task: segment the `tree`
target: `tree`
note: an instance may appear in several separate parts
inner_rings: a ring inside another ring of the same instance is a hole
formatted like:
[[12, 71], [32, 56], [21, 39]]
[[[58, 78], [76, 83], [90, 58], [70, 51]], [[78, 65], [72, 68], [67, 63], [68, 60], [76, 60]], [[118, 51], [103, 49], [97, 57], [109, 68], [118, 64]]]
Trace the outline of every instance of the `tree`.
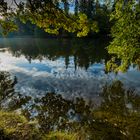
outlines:
[[[57, 0], [48, 0], [50, 1], [44, 0], [29, 0], [26, 2], [23, 0], [19, 2], [15, 1], [17, 0], [13, 0], [6, 2], [4, 1], [6, 0], [1, 0], [0, 7], [1, 15], [0, 15], [2, 18], [0, 22], [1, 28], [5, 30], [1, 31], [5, 34], [11, 31], [13, 31], [17, 30], [17, 26], [14, 22], [15, 17], [20, 18], [20, 20], [24, 23], [28, 22], [26, 21], [31, 21], [32, 23], [45, 30], [45, 32], [46, 32], [57, 35], [61, 29], [65, 30], [68, 32], [76, 33], [78, 37], [85, 36], [87, 36], [90, 30], [94, 32], [98, 32], [97, 22], [95, 21], [88, 20], [87, 15], [83, 13], [80, 13], [76, 15], [72, 13], [69, 13], [69, 1], [67, 0], [62, 1], [64, 5], [63, 7], [61, 3], [61, 2]], [[10, 1], [11, 3], [10, 7], [9, 5]]]
[[[83, 14], [81, 13], [77, 14], [77, 17], [75, 14], [69, 13], [68, 1], [63, 1], [64, 5], [64, 9], [55, 2], [51, 0], [49, 1], [45, 1], [47, 0], [40, 1], [28, 0], [28, 5], [27, 3], [25, 7], [24, 5], [24, 9], [18, 8], [18, 15], [23, 22], [25, 22], [28, 20], [29, 20], [34, 24], [35, 24], [41, 28], [43, 28], [46, 32], [54, 34], [59, 34], [59, 30], [62, 29], [66, 30], [68, 32], [76, 33], [78, 37], [85, 36], [87, 36], [90, 30], [95, 31], [93, 32], [98, 32], [97, 22], [95, 21], [88, 20], [87, 15], [83, 13]], [[19, 7], [18, 4], [17, 6]]]
[[138, 65], [140, 68], [140, 5], [135, 0], [127, 1], [122, 0], [118, 0], [116, 3], [115, 8], [111, 15], [111, 21], [112, 19], [115, 23], [113, 27], [112, 28], [112, 35], [113, 39], [109, 46], [108, 47], [108, 52], [113, 55], [112, 59], [107, 63], [107, 69], [108, 71], [113, 70], [117, 72], [117, 71], [121, 71], [125, 72], [129, 67], [131, 65]]
[[14, 24], [13, 20], [14, 12], [12, 10], [10, 11], [9, 12], [10, 8], [8, 7], [8, 3], [3, 0], [0, 0], [0, 31], [3, 35], [7, 35], [8, 32], [16, 31], [17, 30], [17, 26]]
[[75, 4], [74, 6], [75, 8], [74, 10], [76, 17], [78, 13], [78, 9], [79, 5], [78, 0], [75, 0]]

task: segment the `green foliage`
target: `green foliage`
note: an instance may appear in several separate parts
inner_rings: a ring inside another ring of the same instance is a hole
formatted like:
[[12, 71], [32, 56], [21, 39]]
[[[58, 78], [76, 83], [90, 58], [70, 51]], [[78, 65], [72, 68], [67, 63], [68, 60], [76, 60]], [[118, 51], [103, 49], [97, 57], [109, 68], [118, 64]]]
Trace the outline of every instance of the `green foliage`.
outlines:
[[91, 30], [95, 32], [98, 32], [99, 31], [98, 28], [97, 22], [94, 21], [90, 22], [92, 21], [88, 21], [88, 19], [86, 15], [84, 14], [79, 14], [79, 19], [77, 21], [78, 24], [77, 25], [79, 31], [77, 33], [77, 37], [87, 36], [88, 34]]
[[56, 131], [58, 132], [52, 132], [47, 135], [44, 135], [42, 138], [42, 140], [86, 140], [83, 138], [81, 138], [80, 134], [76, 133], [70, 133], [62, 132]]
[[[41, 28], [46, 32], [52, 34], [58, 35], [60, 31], [64, 30], [68, 32], [73, 33], [77, 35], [77, 37], [81, 37], [86, 36], [90, 33], [96, 33], [100, 31], [98, 30], [103, 30], [103, 32], [109, 32], [110, 28], [108, 20], [108, 16], [110, 12], [110, 11], [107, 6], [107, 4], [102, 5], [99, 1], [89, 0], [86, 1], [82, 0], [78, 1], [76, 0], [73, 2], [69, 0], [64, 0], [61, 2], [57, 0], [53, 1], [52, 0], [48, 1], [48, 2], [44, 0], [40, 1], [27, 1], [27, 4], [26, 2], [21, 0], [19, 4], [15, 1], [11, 3], [10, 7], [7, 7], [7, 10], [3, 11], [4, 8], [5, 10], [5, 3], [7, 6], [7, 2], [3, 3], [0, 3], [0, 5], [2, 9], [2, 17], [9, 20], [9, 27], [7, 28], [12, 27], [10, 31], [15, 31], [17, 27], [13, 24], [12, 20], [15, 19], [12, 17], [20, 18], [22, 22], [26, 24], [29, 20], [34, 24]], [[74, 6], [75, 11], [70, 11], [70, 5], [72, 4], [75, 3], [75, 8]], [[8, 32], [3, 30], [4, 34]], [[16, 10], [12, 8], [15, 7], [16, 9]], [[12, 4], [15, 4], [14, 6]], [[12, 26], [10, 26], [11, 23]], [[15, 5], [17, 6], [16, 8]]]
[[2, 35], [6, 36], [6, 34], [7, 36], [9, 32], [17, 31], [18, 29], [17, 25], [12, 21], [8, 20], [0, 20], [0, 26]]
[[63, 140], [84, 140], [84, 138], [81, 138], [81, 134], [75, 133], [68, 133], [59, 131], [53, 132], [48, 133], [50, 134], [43, 134], [39, 133], [39, 129], [35, 127], [36, 123], [34, 122], [28, 122], [25, 117], [16, 113], [7, 112], [3, 111], [0, 111], [0, 139], [3, 140], [22, 140]]
[[[120, 71], [125, 72], [131, 64], [135, 64], [139, 65], [140, 64], [139, 59], [140, 61], [140, 6], [135, 0], [124, 3], [124, 1], [122, 0], [118, 0], [116, 4], [115, 9], [113, 12], [111, 16], [111, 21], [112, 19], [115, 23], [112, 29], [112, 34], [113, 40], [108, 47], [108, 52], [111, 54], [115, 55], [115, 58], [109, 62], [107, 64], [107, 69], [112, 69], [116, 71]], [[120, 61], [120, 63], [117, 63], [117, 61]]]
[[[81, 13], [76, 16], [76, 17], [73, 15], [66, 16], [65, 14], [60, 12], [56, 10], [55, 13], [56, 11], [55, 17], [52, 15], [46, 13], [42, 14], [38, 13], [32, 13], [28, 12], [25, 15], [19, 15], [21, 16], [20, 17], [20, 18], [23, 22], [27, 22], [25, 21], [29, 20], [33, 23], [31, 24], [35, 24], [39, 27], [44, 29], [46, 33], [54, 34], [58, 35], [60, 29], [63, 29], [69, 32], [76, 33], [77, 35], [77, 37], [87, 36], [90, 31], [92, 30], [94, 32], [98, 32], [98, 27], [97, 22], [88, 20], [86, 15]], [[25, 16], [26, 15], [28, 15], [27, 17]]]
[[15, 140], [34, 140], [32, 139], [38, 140], [42, 137], [39, 136], [39, 133], [37, 129], [35, 128], [35, 124], [27, 121], [24, 116], [18, 115], [17, 113], [13, 113], [9, 112], [0, 111], [0, 129], [1, 129], [3, 133], [4, 134], [0, 135], [0, 139], [2, 139], [4, 137], [8, 138], [6, 139]]

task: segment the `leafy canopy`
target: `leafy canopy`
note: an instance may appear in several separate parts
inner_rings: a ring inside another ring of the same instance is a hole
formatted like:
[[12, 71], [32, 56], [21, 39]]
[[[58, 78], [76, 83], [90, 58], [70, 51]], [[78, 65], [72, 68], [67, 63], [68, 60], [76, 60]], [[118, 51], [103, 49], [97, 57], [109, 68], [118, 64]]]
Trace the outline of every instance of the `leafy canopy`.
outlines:
[[124, 0], [118, 0], [116, 4], [115, 9], [112, 13], [110, 18], [114, 21], [115, 24], [114, 25], [112, 28], [112, 35], [113, 39], [109, 46], [108, 47], [108, 52], [113, 55], [113, 57], [107, 64], [107, 68], [108, 72], [110, 70], [121, 71], [125, 72], [131, 64], [135, 65], [136, 63], [140, 68], [140, 4], [138, 3], [134, 0], [124, 3]]
[[[1, 5], [2, 12], [1, 16], [3, 17], [0, 23], [3, 28], [6, 33], [8, 28], [9, 30], [7, 31], [13, 31], [17, 29], [16, 27], [11, 21], [16, 17], [20, 18], [22, 22], [26, 23], [27, 21], [31, 21], [32, 24], [36, 24], [39, 27], [44, 29], [47, 33], [56, 34], [56, 35], [60, 33], [58, 32], [63, 29], [68, 32], [76, 33], [78, 37], [87, 36], [90, 31], [97, 32], [98, 32], [98, 29], [97, 22], [93, 20], [88, 19], [86, 14], [82, 13], [78, 13], [76, 16], [73, 12], [69, 12], [65, 9], [63, 9], [61, 5], [62, 5], [60, 1], [46, 0], [41, 0], [43, 1], [37, 0], [27, 0], [26, 2], [21, 0], [20, 4], [15, 1], [17, 0], [14, 0], [16, 7], [15, 5], [13, 9], [12, 6], [8, 7], [8, 3], [3, 1], [3, 3], [0, 3]], [[8, 21], [11, 20], [8, 24], [8, 25], [10, 25], [7, 29], [7, 21]], [[6, 5], [6, 9], [5, 7], [4, 5]], [[4, 22], [4, 26], [3, 24]]]

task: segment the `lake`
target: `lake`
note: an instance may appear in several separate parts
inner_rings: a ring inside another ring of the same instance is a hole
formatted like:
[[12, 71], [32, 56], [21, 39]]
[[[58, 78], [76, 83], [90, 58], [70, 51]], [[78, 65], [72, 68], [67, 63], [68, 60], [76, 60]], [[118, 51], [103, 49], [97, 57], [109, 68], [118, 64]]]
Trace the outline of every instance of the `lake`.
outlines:
[[[107, 38], [89, 39], [65, 39], [55, 38], [51, 39], [31, 38], [0, 38], [0, 71], [5, 71], [9, 72], [12, 78], [16, 77], [16, 81], [13, 85], [8, 77], [5, 81], [4, 73], [0, 74], [0, 78], [4, 86], [3, 88], [7, 90], [0, 96], [0, 103], [1, 107], [8, 108], [8, 110], [14, 110], [21, 112], [30, 120], [36, 120], [41, 131], [41, 132], [46, 133], [50, 131], [55, 131], [57, 130], [69, 132], [79, 132], [83, 134], [87, 140], [95, 138], [113, 139], [139, 139], [140, 134], [139, 130], [140, 118], [140, 72], [136, 66], [134, 67], [130, 66], [126, 73], [120, 73], [116, 74], [112, 72], [108, 73], [105, 70], [105, 64], [110, 58], [106, 49], [109, 43]], [[12, 88], [15, 83], [14, 89]]]
[[105, 49], [108, 46], [107, 39], [98, 39], [94, 40], [90, 39], [51, 39], [29, 38], [5, 38], [0, 40], [0, 45], [1, 49], [0, 56], [0, 70], [4, 70], [9, 72], [16, 76], [18, 80], [18, 84], [16, 85], [16, 89], [24, 94], [29, 94], [33, 96], [40, 96], [47, 92], [53, 92], [62, 94], [65, 96], [70, 98], [76, 96], [80, 96], [84, 97], [88, 99], [95, 98], [101, 90], [104, 84], [109, 83], [114, 80], [121, 80], [127, 88], [134, 88], [140, 92], [140, 72], [135, 68], [130, 68], [127, 73], [120, 73], [117, 75], [113, 73], [106, 74], [104, 69], [105, 67], [105, 62], [110, 59]]

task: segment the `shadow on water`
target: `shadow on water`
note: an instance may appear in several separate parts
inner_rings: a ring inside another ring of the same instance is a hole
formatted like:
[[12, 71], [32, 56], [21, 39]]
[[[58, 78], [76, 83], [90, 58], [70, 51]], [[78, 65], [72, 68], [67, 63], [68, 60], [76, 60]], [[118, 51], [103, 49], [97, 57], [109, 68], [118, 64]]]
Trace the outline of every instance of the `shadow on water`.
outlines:
[[15, 92], [14, 87], [17, 81], [16, 78], [13, 80], [11, 79], [9, 74], [1, 71], [0, 76], [0, 100], [1, 108], [8, 110], [15, 110], [20, 109], [22, 114], [24, 114], [28, 120], [36, 120], [38, 123], [38, 127], [41, 133], [48, 133], [54, 131], [75, 132], [80, 133], [81, 137], [85, 139], [98, 140], [102, 139], [107, 140], [126, 140], [130, 139], [136, 140], [140, 139], [140, 94], [136, 93], [134, 89], [125, 89], [123, 85], [120, 81], [114, 81], [112, 84], [104, 86], [102, 91], [99, 96], [101, 97], [101, 103], [97, 107], [93, 101], [87, 101], [83, 98], [75, 98], [70, 100], [65, 98], [61, 95], [53, 93], [47, 93], [43, 97], [39, 98], [25, 97], [19, 93]]
[[65, 62], [66, 68], [68, 68], [70, 62], [70, 58], [72, 57], [74, 62], [75, 68], [75, 70], [78, 66], [86, 69], [91, 65], [96, 62], [99, 63], [103, 60], [107, 61], [108, 60], [108, 56], [107, 52], [105, 48], [107, 47], [109, 40], [108, 38], [99, 38], [95, 40], [89, 39], [47, 39], [27, 38], [13, 38], [11, 39], [2, 39], [0, 42], [0, 46], [2, 46], [6, 48], [8, 47], [9, 48], [9, 52], [13, 54], [12, 55], [16, 57], [21, 57], [19, 56], [24, 55], [27, 60], [31, 63], [33, 59], [34, 60], [37, 59], [41, 61], [45, 59], [53, 60], [53, 61], [58, 59], [60, 58], [64, 58]]

